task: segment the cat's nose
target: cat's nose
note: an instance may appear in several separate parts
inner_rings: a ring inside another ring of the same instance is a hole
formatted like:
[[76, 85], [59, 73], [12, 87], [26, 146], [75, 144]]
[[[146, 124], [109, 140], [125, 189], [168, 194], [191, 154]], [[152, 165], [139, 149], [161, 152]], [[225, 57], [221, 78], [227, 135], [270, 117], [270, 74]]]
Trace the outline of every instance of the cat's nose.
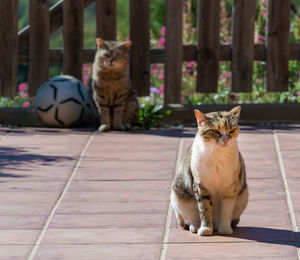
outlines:
[[221, 140], [223, 143], [223, 144], [227, 145], [229, 141], [229, 140], [228, 136], [224, 135], [222, 135]]

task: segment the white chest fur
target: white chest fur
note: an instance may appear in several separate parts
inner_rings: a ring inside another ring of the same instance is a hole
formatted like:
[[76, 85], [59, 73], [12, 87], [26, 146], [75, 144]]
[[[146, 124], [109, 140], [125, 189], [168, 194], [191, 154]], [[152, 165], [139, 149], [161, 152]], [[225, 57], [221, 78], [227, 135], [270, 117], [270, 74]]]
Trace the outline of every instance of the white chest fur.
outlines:
[[191, 167], [192, 172], [197, 181], [205, 186], [209, 190], [212, 195], [217, 195], [232, 184], [234, 181], [236, 171], [239, 166], [238, 149], [237, 143], [236, 139], [231, 139], [226, 147], [222, 147], [216, 144], [214, 141], [210, 142], [204, 142], [201, 137], [197, 134], [194, 141], [192, 148]]

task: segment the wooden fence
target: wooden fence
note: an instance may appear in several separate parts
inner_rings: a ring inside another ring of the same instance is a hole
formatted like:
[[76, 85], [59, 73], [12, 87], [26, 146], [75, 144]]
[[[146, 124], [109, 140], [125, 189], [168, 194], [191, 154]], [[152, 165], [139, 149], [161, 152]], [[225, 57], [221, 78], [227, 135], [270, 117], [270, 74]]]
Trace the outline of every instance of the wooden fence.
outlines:
[[[267, 91], [286, 91], [288, 87], [288, 60], [300, 60], [300, 44], [290, 44], [289, 37], [290, 0], [268, 0], [268, 30], [266, 44], [254, 44], [255, 0], [235, 0], [233, 16], [233, 40], [232, 45], [220, 45], [220, 0], [198, 0], [198, 30], [197, 45], [182, 46], [182, 30], [183, 0], [166, 0], [166, 49], [150, 49], [150, 0], [130, 0], [130, 38], [133, 42], [131, 50], [131, 75], [133, 84], [140, 96], [149, 95], [150, 79], [150, 64], [157, 63], [165, 63], [165, 104], [180, 103], [181, 89], [182, 61], [197, 61], [197, 92], [213, 92], [217, 90], [218, 79], [219, 61], [232, 61], [232, 92], [250, 92], [252, 88], [253, 60], [266, 61], [267, 65]], [[117, 0], [65, 0], [59, 2], [49, 10], [49, 0], [29, 0], [30, 8], [30, 25], [18, 33], [18, 0], [0, 0], [0, 96], [12, 96], [16, 95], [17, 64], [29, 64], [28, 78], [30, 95], [34, 96], [41, 83], [48, 79], [49, 64], [62, 64], [64, 74], [69, 74], [81, 79], [82, 63], [92, 63], [95, 53], [95, 49], [83, 49], [83, 10], [92, 3], [96, 1], [96, 19], [97, 36], [107, 40], [115, 40], [117, 28]], [[63, 49], [49, 49], [49, 36], [63, 25]]]

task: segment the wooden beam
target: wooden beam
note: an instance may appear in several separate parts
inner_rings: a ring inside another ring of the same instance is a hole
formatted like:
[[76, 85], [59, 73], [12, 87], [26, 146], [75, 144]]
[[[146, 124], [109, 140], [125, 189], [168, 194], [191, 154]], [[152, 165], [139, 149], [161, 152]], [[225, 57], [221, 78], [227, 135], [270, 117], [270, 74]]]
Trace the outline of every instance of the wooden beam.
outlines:
[[216, 92], [218, 87], [220, 48], [220, 0], [198, 0], [198, 44], [197, 67], [197, 92], [207, 93], [212, 92]]
[[290, 14], [290, 0], [281, 1], [275, 0], [268, 0], [268, 18], [267, 51], [267, 91], [288, 91], [288, 77], [289, 73], [288, 71], [289, 49], [289, 36]]
[[175, 103], [181, 103], [181, 95], [182, 73], [182, 62], [183, 56], [182, 37], [183, 23], [182, 25], [183, 11], [183, 0], [166, 0], [166, 40], [165, 63], [165, 79], [164, 102], [165, 105]]
[[235, 0], [234, 3], [233, 34], [232, 57], [232, 92], [251, 92], [252, 88], [254, 49], [254, 28], [256, 5], [256, 0]]
[[18, 16], [18, 0], [0, 0], [0, 37], [1, 41], [0, 48], [0, 95], [3, 97], [11, 97], [16, 95], [17, 83], [17, 56], [18, 52], [17, 45]]
[[96, 0], [96, 18], [97, 20], [96, 25], [97, 31], [96, 35], [101, 38], [105, 40], [116, 40], [117, 32], [117, 4], [116, 0]]
[[79, 0], [75, 1], [71, 0], [64, 0], [64, 4], [63, 23], [64, 23], [63, 30], [63, 44], [64, 48], [63, 73], [67, 75], [71, 75], [75, 77], [80, 80], [82, 76], [82, 68], [83, 52], [82, 54], [83, 44], [83, 0]]
[[31, 31], [29, 37], [29, 70], [28, 74], [29, 92], [29, 96], [35, 96], [36, 92], [42, 83], [48, 80], [49, 76], [49, 10], [49, 0], [30, 0], [30, 21]]
[[133, 43], [130, 50], [130, 72], [132, 84], [134, 89], [136, 89], [139, 96], [148, 96], [150, 89], [150, 0], [130, 0], [130, 39]]

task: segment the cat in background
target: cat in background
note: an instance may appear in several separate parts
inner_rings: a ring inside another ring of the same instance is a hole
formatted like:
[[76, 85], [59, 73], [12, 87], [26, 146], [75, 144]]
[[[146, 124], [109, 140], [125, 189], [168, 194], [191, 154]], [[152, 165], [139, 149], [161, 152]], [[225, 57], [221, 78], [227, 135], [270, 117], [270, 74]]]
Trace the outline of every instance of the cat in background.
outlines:
[[135, 91], [132, 87], [129, 74], [129, 48], [133, 42], [129, 41], [124, 42], [110, 41], [105, 41], [99, 38], [96, 38], [97, 49], [93, 65], [92, 81], [93, 99], [98, 113], [101, 117], [101, 123], [99, 127], [99, 131], [120, 130], [130, 130], [138, 118], [139, 106], [137, 96]]
[[239, 133], [238, 120], [241, 108], [238, 106], [227, 112], [214, 112], [205, 114], [198, 110], [194, 111], [198, 126], [198, 131], [192, 144], [186, 153], [177, 171], [172, 184], [171, 199], [171, 203], [178, 222], [183, 228], [188, 229], [192, 232], [202, 236], [212, 235], [215, 230], [220, 234], [228, 235], [233, 233], [233, 229], [238, 223], [241, 215], [247, 206], [248, 198], [248, 190], [246, 180], [245, 166], [243, 158], [239, 150], [237, 142], [237, 137]]

